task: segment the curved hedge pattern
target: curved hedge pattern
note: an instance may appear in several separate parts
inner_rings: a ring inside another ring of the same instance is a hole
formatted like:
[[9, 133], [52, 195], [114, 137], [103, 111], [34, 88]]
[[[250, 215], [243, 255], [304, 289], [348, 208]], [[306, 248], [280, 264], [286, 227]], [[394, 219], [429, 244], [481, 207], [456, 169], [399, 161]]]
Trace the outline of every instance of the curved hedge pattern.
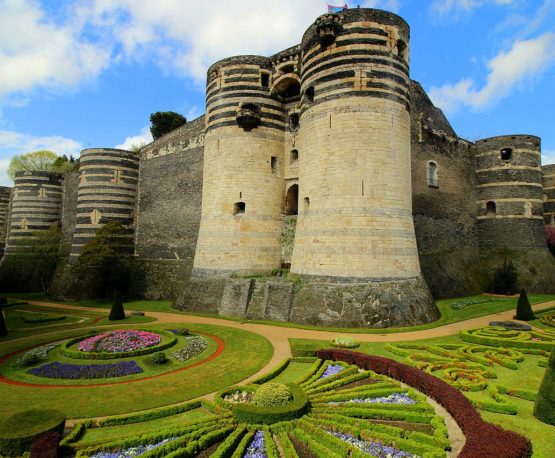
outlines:
[[460, 336], [461, 340], [477, 344], [498, 347], [533, 349], [539, 349], [549, 351], [555, 344], [555, 330], [535, 331], [524, 331], [510, 330], [498, 327], [487, 326], [487, 327], [460, 331]]
[[468, 399], [461, 392], [439, 379], [418, 369], [387, 358], [344, 350], [330, 349], [318, 350], [318, 356], [323, 359], [346, 362], [387, 376], [412, 386], [438, 402], [451, 414], [466, 436], [466, 442], [458, 458], [496, 458], [500, 457], [509, 458], [529, 458], [532, 454], [532, 445], [529, 440], [513, 432], [508, 431], [482, 420], [479, 414]]
[[[96, 335], [97, 333], [89, 335], [85, 337], [81, 336], [69, 339], [61, 345], [60, 350], [63, 355], [70, 358], [81, 359], [114, 359], [131, 357], [143, 355], [161, 351], [171, 347], [176, 344], [177, 338], [173, 333], [162, 330], [156, 330], [155, 332], [163, 337], [163, 340], [157, 345], [140, 349], [135, 351], [115, 353], [107, 352], [87, 352], [71, 349], [70, 347], [89, 337]], [[152, 332], [152, 330], [140, 329], [136, 330], [143, 330], [148, 332]]]

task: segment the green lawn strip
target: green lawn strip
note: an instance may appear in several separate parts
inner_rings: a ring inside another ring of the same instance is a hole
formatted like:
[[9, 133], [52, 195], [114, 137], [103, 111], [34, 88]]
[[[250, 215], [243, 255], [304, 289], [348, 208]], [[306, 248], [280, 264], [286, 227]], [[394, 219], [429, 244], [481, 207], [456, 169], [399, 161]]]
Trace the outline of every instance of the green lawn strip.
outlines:
[[286, 369], [282, 372], [276, 377], [271, 380], [274, 383], [293, 383], [304, 375], [309, 371], [313, 364], [313, 363], [290, 362]]
[[[58, 408], [70, 418], [82, 418], [122, 414], [186, 401], [237, 383], [256, 372], [270, 360], [274, 349], [264, 337], [246, 331], [210, 325], [187, 324], [193, 333], [199, 331], [220, 337], [225, 343], [224, 351], [215, 359], [199, 366], [173, 374], [168, 374], [154, 379], [135, 382], [130, 384], [120, 383], [108, 386], [99, 386], [50, 388], [18, 386], [0, 383], [0, 398], [4, 400], [0, 406], [0, 416], [25, 410], [32, 406], [36, 408]], [[1, 345], [1, 352], [5, 354], [15, 349], [46, 341], [77, 335], [79, 331], [66, 332], [68, 333], [32, 338], [23, 342], [7, 342]], [[172, 324], [165, 324], [164, 329], [172, 329]], [[183, 323], [173, 325], [173, 328], [182, 327]]]
[[[512, 430], [527, 437], [533, 441], [534, 458], [551, 458], [553, 448], [553, 426], [545, 424], [534, 418], [532, 414], [534, 402], [510, 396], [510, 403], [516, 405], [517, 415], [507, 415], [478, 410], [483, 418], [504, 428]], [[510, 388], [522, 388], [535, 391], [539, 388], [545, 369], [538, 366], [538, 362], [542, 357], [526, 354], [524, 361], [518, 363], [518, 369], [514, 370], [495, 364], [490, 369], [497, 375], [496, 379], [489, 380], [493, 384], [506, 386]], [[385, 347], [386, 343], [361, 343], [360, 347], [354, 351], [381, 356], [407, 363], [405, 358], [390, 352]], [[289, 339], [293, 354], [297, 348], [304, 350], [310, 349], [329, 348], [329, 342], [321, 340]], [[431, 345], [446, 344], [456, 344], [469, 345], [460, 339], [457, 334], [452, 336], [418, 340], [404, 343], [418, 343]], [[462, 391], [469, 399], [477, 401], [493, 401], [486, 390], [474, 392]]]
[[[478, 317], [509, 310], [516, 310], [517, 297], [502, 298], [480, 295], [441, 300], [437, 301], [437, 305], [441, 313], [441, 318], [431, 323], [410, 327], [374, 329], [358, 328], [342, 328], [306, 325], [286, 322], [278, 322], [263, 320], [247, 320], [242, 318], [226, 317], [214, 314], [193, 313], [181, 311], [171, 307], [171, 301], [132, 300], [124, 302], [124, 308], [128, 311], [132, 310], [165, 312], [186, 315], [209, 317], [240, 322], [314, 330], [323, 330], [332, 332], [380, 334], [404, 332], [432, 329], [441, 326]], [[104, 298], [98, 300], [61, 302], [61, 303], [88, 307], [111, 308], [111, 301]], [[23, 300], [33, 300], [58, 303], [41, 293], [21, 293], [19, 294], [8, 294], [11, 298]], [[548, 301], [555, 300], [555, 295], [539, 294], [529, 294], [530, 303], [534, 305]], [[452, 304], [462, 302], [470, 303], [463, 310], [456, 310], [452, 308]], [[493, 300], [474, 304], [470, 302], [477, 300], [485, 300], [491, 297]]]
[[76, 447], [83, 448], [96, 443], [116, 440], [135, 435], [149, 433], [156, 430], [169, 427], [177, 427], [187, 422], [216, 416], [202, 408], [197, 408], [186, 412], [154, 420], [124, 425], [101, 427], [88, 429], [84, 436], [76, 443]]
[[[161, 364], [157, 364], [152, 361], [154, 352], [147, 354], [133, 357], [113, 359], [78, 359], [65, 356], [58, 347], [49, 352], [46, 360], [31, 367], [37, 367], [50, 362], [56, 362], [81, 365], [88, 364], [94, 365], [99, 364], [113, 364], [124, 361], [136, 361], [142, 368], [144, 372], [122, 377], [90, 380], [84, 379], [59, 379], [40, 377], [27, 373], [26, 368], [22, 369], [17, 366], [15, 358], [7, 362], [0, 370], [2, 374], [14, 380], [37, 384], [66, 385], [94, 385], [104, 383], [121, 382], [159, 375], [189, 366], [212, 355], [217, 350], [217, 343], [211, 339], [207, 339], [208, 346], [201, 354], [185, 362], [180, 362], [171, 356], [172, 352], [177, 351], [185, 347], [187, 343], [184, 337], [178, 337], [178, 343], [164, 351], [168, 357], [168, 362]], [[166, 325], [146, 328], [146, 330], [167, 329]]]

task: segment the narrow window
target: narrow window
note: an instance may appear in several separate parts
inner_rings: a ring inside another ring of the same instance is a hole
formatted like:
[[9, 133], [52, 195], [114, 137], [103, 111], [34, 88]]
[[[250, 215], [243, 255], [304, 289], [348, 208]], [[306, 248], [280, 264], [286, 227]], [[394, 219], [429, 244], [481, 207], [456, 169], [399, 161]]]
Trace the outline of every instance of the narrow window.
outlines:
[[495, 202], [491, 201], [487, 201], [489, 202], [486, 202], [486, 216], [491, 217], [495, 217], [496, 215], [496, 206]]
[[304, 211], [306, 214], [309, 210], [310, 205], [310, 201], [309, 197], [305, 197], [304, 200]]
[[307, 88], [305, 92], [307, 100], [310, 103], [314, 102], [315, 91], [313, 86]]
[[297, 113], [291, 113], [289, 117], [289, 126], [291, 130], [295, 130], [298, 129], [299, 125], [299, 114]]
[[278, 159], [276, 156], [272, 156], [271, 159], [271, 169], [272, 173], [276, 173], [278, 172], [278, 168], [279, 162], [278, 164]]
[[428, 163], [427, 170], [427, 178], [428, 186], [436, 188], [440, 187], [439, 186], [439, 178], [438, 165], [437, 163], [433, 161], [429, 161]]
[[261, 86], [264, 88], [268, 88], [269, 86], [269, 79], [270, 75], [267, 73], [261, 73]]
[[234, 205], [234, 210], [233, 214], [236, 215], [241, 215], [245, 213], [245, 209], [246, 207], [245, 202], [236, 202]]
[[292, 73], [294, 72], [294, 66], [292, 65], [287, 65], [283, 67], [282, 67], [281, 71], [283, 74]]
[[406, 43], [402, 40], [398, 40], [397, 43], [397, 49], [399, 57], [400, 57], [404, 59], [406, 58], [407, 51], [407, 47]]
[[512, 156], [512, 149], [510, 148], [503, 148], [500, 153], [501, 157], [501, 160], [506, 161], [510, 160]]
[[285, 211], [286, 215], [298, 215], [298, 186], [299, 185], [295, 184], [291, 186], [287, 189], [286, 200], [286, 209]]
[[290, 162], [293, 163], [297, 161], [298, 159], [298, 150], [294, 149], [290, 151]]

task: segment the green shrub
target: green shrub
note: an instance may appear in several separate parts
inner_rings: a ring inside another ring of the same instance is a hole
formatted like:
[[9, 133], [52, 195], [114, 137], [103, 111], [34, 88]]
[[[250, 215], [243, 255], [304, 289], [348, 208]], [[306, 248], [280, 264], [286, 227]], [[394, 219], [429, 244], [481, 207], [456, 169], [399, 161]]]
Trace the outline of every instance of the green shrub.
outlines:
[[519, 320], [528, 321], [533, 320], [535, 317], [525, 289], [522, 289], [518, 300], [515, 319]]
[[342, 336], [334, 338], [331, 342], [331, 345], [335, 347], [344, 348], [355, 348], [359, 347], [359, 343], [355, 338], [347, 336]]
[[554, 345], [542, 383], [538, 392], [534, 408], [534, 416], [544, 423], [555, 425], [555, 347]]
[[497, 294], [510, 295], [515, 292], [518, 279], [518, 273], [512, 261], [505, 261], [503, 264], [495, 269], [492, 282], [492, 291]]
[[260, 425], [265, 424], [271, 424], [279, 422], [292, 420], [305, 414], [310, 407], [308, 397], [299, 386], [292, 384], [286, 385], [293, 397], [292, 401], [285, 405], [273, 407], [258, 406], [251, 404], [239, 404], [233, 405], [232, 410], [233, 416], [236, 422], [241, 423], [256, 424]]
[[0, 422], [0, 454], [8, 456], [17, 456], [21, 455], [30, 449], [33, 438], [41, 434], [52, 431], [62, 435], [64, 429], [66, 418], [64, 414], [55, 410], [29, 410], [11, 416]]
[[185, 328], [180, 328], [175, 331], [175, 333], [176, 335], [185, 336], [189, 335], [190, 333], [189, 329]]
[[259, 377], [252, 382], [254, 384], [262, 384], [276, 377], [284, 371], [288, 366], [291, 360], [292, 359], [287, 359], [283, 361], [276, 367], [276, 368], [265, 374]]
[[66, 316], [64, 315], [48, 314], [38, 314], [40, 315], [28, 316], [22, 316], [22, 321], [26, 323], [39, 323], [65, 320]]
[[269, 383], [259, 387], [255, 393], [252, 401], [254, 405], [265, 407], [282, 406], [292, 401], [293, 397], [290, 391], [286, 385], [279, 383]]
[[164, 364], [169, 360], [164, 352], [157, 352], [159, 353], [155, 353], [153, 357], [153, 362], [156, 364]]

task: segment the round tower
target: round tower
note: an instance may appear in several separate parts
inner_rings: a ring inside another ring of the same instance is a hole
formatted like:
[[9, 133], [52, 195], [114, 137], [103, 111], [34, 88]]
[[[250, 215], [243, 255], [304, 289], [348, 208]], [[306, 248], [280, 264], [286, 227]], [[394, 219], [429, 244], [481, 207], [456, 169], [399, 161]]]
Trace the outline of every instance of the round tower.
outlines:
[[542, 166], [543, 176], [543, 188], [544, 200], [543, 204], [544, 214], [544, 223], [555, 227], [555, 164]]
[[225, 274], [234, 271], [254, 272], [280, 267], [284, 166], [284, 133], [285, 119], [282, 101], [270, 94], [271, 62], [269, 58], [254, 56], [239, 56], [220, 61], [211, 66], [208, 72], [206, 96], [206, 129], [204, 155], [202, 213], [194, 264], [194, 273]]
[[543, 200], [540, 138], [529, 135], [514, 135], [510, 136], [498, 136], [477, 141], [475, 145], [476, 160], [478, 228], [479, 241], [481, 249], [504, 249], [520, 251], [527, 251], [531, 249], [545, 249], [546, 245], [543, 227]]
[[3, 255], [6, 241], [7, 231], [7, 226], [11, 188], [7, 187], [0, 187], [0, 259]]
[[131, 251], [133, 244], [133, 225], [139, 170], [139, 157], [136, 153], [118, 149], [97, 148], [82, 150], [80, 157], [78, 197], [77, 198], [77, 218], [70, 256], [70, 261], [75, 261], [81, 252], [84, 245], [94, 237], [97, 230], [109, 221], [115, 220], [119, 221], [129, 228], [129, 243]]
[[300, 159], [299, 182], [299, 215], [291, 269], [294, 273], [320, 278], [352, 279], [358, 281], [420, 279], [420, 270], [412, 217], [409, 96], [409, 26], [401, 17], [388, 12], [370, 9], [352, 9], [341, 13], [321, 15], [303, 36], [302, 44], [301, 106], [299, 148], [304, 153]]
[[16, 172], [9, 222], [5, 252], [8, 255], [14, 252], [20, 247], [25, 245], [25, 239], [32, 236], [33, 232], [46, 230], [61, 220], [62, 184], [62, 174], [44, 171], [28, 172]]

